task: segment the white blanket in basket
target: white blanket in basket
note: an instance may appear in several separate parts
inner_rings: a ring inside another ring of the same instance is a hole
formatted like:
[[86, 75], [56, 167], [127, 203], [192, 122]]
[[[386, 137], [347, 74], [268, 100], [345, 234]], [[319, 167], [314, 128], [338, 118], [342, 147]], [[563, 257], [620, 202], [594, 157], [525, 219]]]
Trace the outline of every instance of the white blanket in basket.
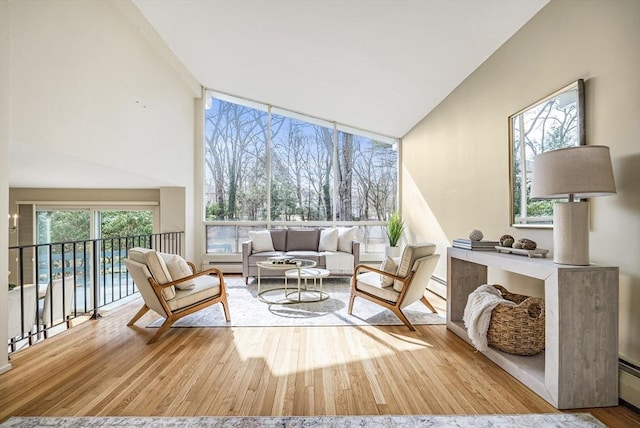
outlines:
[[468, 297], [467, 303], [464, 311], [463, 320], [469, 337], [474, 347], [480, 351], [486, 350], [488, 346], [487, 341], [487, 333], [491, 319], [492, 310], [499, 304], [503, 304], [516, 307], [516, 303], [502, 298], [500, 293], [494, 286], [487, 284], [483, 284], [471, 293]]

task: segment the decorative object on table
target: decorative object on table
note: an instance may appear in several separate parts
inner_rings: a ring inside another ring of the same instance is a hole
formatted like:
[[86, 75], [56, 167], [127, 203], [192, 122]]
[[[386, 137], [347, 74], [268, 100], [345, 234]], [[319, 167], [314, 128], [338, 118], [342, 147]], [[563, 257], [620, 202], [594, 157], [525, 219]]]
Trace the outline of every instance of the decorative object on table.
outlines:
[[469, 239], [472, 241], [481, 241], [484, 237], [484, 236], [481, 230], [474, 229], [470, 232], [469, 237]]
[[499, 245], [502, 247], [512, 247], [515, 241], [515, 240], [512, 235], [505, 234], [500, 237], [499, 241]]
[[474, 241], [470, 239], [460, 238], [453, 240], [452, 246], [454, 247], [466, 249], [471, 250], [475, 250], [494, 251], [496, 245], [500, 245], [498, 241], [482, 240], [478, 241]]
[[546, 258], [547, 254], [548, 254], [549, 250], [545, 249], [537, 248], [533, 250], [520, 249], [511, 247], [495, 246], [496, 250], [501, 253], [508, 253], [527, 256], [531, 258], [536, 257]]
[[559, 264], [578, 265], [589, 265], [589, 235], [588, 222], [589, 206], [587, 200], [575, 201], [574, 197], [585, 198], [608, 195], [616, 193], [609, 148], [605, 146], [590, 146], [585, 145], [546, 152], [534, 158], [531, 192], [531, 198], [557, 199], [568, 198], [568, 202], [555, 202], [554, 207], [554, 262]]
[[545, 348], [545, 308], [544, 299], [511, 293], [500, 285], [494, 285], [504, 299], [516, 303], [516, 306], [500, 304], [493, 309], [487, 335], [488, 344], [504, 352], [511, 354], [528, 356], [537, 354]]
[[404, 221], [400, 213], [396, 211], [392, 215], [389, 220], [387, 224], [387, 229], [386, 233], [389, 240], [389, 246], [385, 248], [385, 257], [396, 257], [400, 256], [400, 249], [398, 243], [404, 231], [405, 227]]
[[269, 257], [268, 260], [273, 264], [289, 264], [293, 265], [297, 264], [297, 260], [294, 259], [294, 256], [287, 255], [283, 255], [281, 256], [277, 256]]
[[534, 241], [526, 238], [522, 238], [515, 242], [512, 246], [517, 249], [534, 250], [537, 248], [537, 243]]

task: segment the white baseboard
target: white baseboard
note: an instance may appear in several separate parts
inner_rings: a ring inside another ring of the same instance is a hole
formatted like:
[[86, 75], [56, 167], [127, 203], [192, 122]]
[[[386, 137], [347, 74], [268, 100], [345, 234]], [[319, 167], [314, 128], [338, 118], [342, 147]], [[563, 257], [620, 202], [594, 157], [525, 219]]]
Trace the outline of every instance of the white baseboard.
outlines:
[[12, 366], [10, 363], [7, 363], [7, 364], [1, 367], [0, 368], [0, 374], [2, 374], [11, 370]]
[[621, 399], [637, 408], [640, 408], [640, 377], [635, 376], [628, 372], [621, 369], [619, 372], [619, 395]]

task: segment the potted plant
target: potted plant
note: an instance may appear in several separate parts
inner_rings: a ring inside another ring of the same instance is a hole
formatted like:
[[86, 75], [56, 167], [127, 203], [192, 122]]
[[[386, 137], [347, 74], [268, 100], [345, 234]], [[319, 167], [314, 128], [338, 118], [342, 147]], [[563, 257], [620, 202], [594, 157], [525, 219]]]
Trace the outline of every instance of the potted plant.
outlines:
[[400, 255], [400, 249], [398, 245], [398, 241], [399, 241], [405, 228], [404, 222], [401, 216], [398, 212], [394, 212], [390, 218], [387, 224], [387, 236], [389, 240], [389, 247], [386, 247], [385, 256], [396, 257]]

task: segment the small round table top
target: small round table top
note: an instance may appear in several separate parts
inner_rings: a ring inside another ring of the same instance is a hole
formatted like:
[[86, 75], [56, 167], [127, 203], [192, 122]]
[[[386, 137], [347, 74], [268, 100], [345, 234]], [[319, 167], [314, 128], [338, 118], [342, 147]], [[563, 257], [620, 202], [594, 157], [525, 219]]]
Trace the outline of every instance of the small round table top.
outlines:
[[327, 277], [331, 274], [327, 269], [313, 268], [303, 268], [299, 270], [297, 269], [290, 269], [285, 272], [285, 276], [288, 278], [292, 278], [297, 279], [297, 278], [304, 279], [308, 279], [323, 278]]
[[[256, 265], [262, 268], [270, 269], [283, 270], [289, 270], [297, 267], [304, 268], [308, 268], [315, 267], [317, 263], [313, 260], [301, 259], [294, 259], [290, 261], [294, 262], [296, 263], [275, 263], [270, 260], [265, 260], [256, 262]], [[293, 269], [297, 271], [297, 269]]]

